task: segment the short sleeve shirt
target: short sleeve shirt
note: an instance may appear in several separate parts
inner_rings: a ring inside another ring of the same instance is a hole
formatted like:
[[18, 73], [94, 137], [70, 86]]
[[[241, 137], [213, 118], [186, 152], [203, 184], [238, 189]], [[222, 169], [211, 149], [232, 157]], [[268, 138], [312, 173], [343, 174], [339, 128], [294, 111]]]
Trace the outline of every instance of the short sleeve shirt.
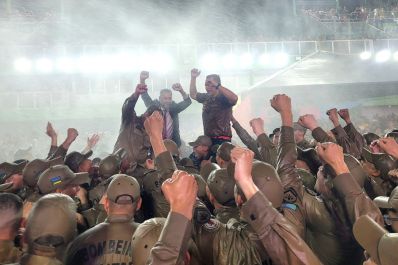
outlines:
[[206, 93], [197, 93], [196, 99], [198, 102], [203, 104], [202, 115], [203, 124], [204, 130], [204, 134], [210, 137], [223, 136], [232, 137], [232, 134], [230, 122], [231, 121], [233, 104], [231, 104], [225, 96], [221, 93], [214, 97]]

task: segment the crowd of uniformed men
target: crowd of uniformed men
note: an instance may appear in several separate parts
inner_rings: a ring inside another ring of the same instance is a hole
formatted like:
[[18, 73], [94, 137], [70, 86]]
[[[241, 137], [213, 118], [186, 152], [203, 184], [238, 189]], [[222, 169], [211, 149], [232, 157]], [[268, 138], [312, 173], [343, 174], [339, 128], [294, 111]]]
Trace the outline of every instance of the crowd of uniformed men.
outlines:
[[[206, 76], [204, 93], [197, 92], [196, 81], [201, 71], [192, 68], [189, 94], [178, 83], [171, 88], [180, 93], [183, 100], [176, 104], [172, 97], [172, 89], [163, 89], [155, 101], [150, 97], [145, 83], [149, 76], [148, 72], [143, 71], [133, 94], [123, 103], [121, 127], [113, 152], [106, 157], [90, 159], [93, 147], [99, 139], [96, 134], [89, 140], [87, 147], [83, 152], [67, 152], [79, 133], [73, 128], [68, 129], [66, 140], [58, 145], [55, 131], [49, 122], [47, 132], [52, 141], [48, 157], [29, 160], [6, 161], [0, 165], [0, 264], [127, 264], [204, 264], [208, 265], [235, 264], [306, 264], [345, 265], [376, 264], [383, 265], [398, 264], [398, 215], [398, 131], [392, 128], [388, 134], [380, 136], [370, 132], [362, 135], [356, 129], [347, 109], [330, 109], [327, 114], [334, 127], [331, 131], [323, 131], [312, 114], [301, 116], [297, 122], [293, 122], [292, 103], [286, 94], [275, 95], [269, 103], [280, 116], [280, 126], [267, 135], [262, 118], [251, 119], [250, 125], [256, 138], [252, 137], [233, 116], [232, 109], [239, 97], [223, 86], [218, 75]], [[188, 144], [194, 149], [189, 157], [180, 157], [178, 148], [181, 144], [178, 114], [191, 105], [191, 99], [203, 104], [202, 120], [204, 134]], [[134, 109], [140, 96], [148, 109], [140, 117]], [[232, 127], [245, 147], [232, 144]], [[313, 140], [305, 134], [310, 130]]]

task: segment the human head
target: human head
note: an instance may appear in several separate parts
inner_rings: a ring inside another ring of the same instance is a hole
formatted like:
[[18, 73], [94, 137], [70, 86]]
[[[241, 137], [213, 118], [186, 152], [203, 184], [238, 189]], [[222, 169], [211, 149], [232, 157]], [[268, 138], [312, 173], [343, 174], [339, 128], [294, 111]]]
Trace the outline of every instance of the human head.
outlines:
[[221, 81], [219, 75], [215, 74], [212, 74], [207, 76], [206, 75], [205, 86], [207, 93], [213, 96], [217, 95], [218, 91], [217, 87], [212, 83], [214, 82], [218, 84], [221, 84]]
[[65, 165], [67, 165], [72, 171], [76, 173], [81, 172], [89, 172], [91, 167], [92, 163], [90, 159], [88, 159], [93, 153], [94, 152], [90, 151], [84, 154], [75, 151], [70, 153], [65, 157]]
[[76, 204], [70, 197], [63, 194], [49, 194], [39, 199], [35, 204], [28, 217], [24, 239], [27, 245], [27, 253], [42, 256], [52, 257], [61, 260], [69, 243], [74, 240], [77, 232], [76, 229], [77, 224], [76, 219]]
[[210, 201], [217, 209], [217, 205], [230, 206], [234, 206], [235, 204], [234, 193], [235, 179], [228, 175], [226, 168], [221, 168], [211, 172], [207, 180], [207, 194]]
[[201, 158], [205, 157], [208, 153], [212, 144], [210, 137], [203, 135], [201, 136], [200, 136], [193, 142], [189, 142], [189, 145], [193, 147], [193, 150], [198, 157]]
[[15, 235], [16, 235], [21, 223], [22, 217], [22, 213], [23, 203], [21, 199], [17, 195], [10, 193], [0, 193], [0, 240], [14, 240]]
[[392, 230], [396, 233], [398, 233], [398, 187], [397, 187], [395, 188], [394, 188], [389, 197], [383, 196], [379, 196], [377, 197], [373, 200], [376, 205], [385, 212], [386, 212], [385, 221], [386, 225], [390, 226]]
[[140, 209], [141, 205], [140, 189], [138, 181], [134, 178], [130, 176], [123, 174], [118, 174], [113, 176], [111, 181], [107, 189], [104, 207], [108, 214], [108, 215], [127, 215], [133, 217], [136, 211]]
[[159, 103], [160, 101], [161, 106], [167, 110], [168, 110], [172, 102], [172, 91], [169, 89], [162, 89], [160, 92], [159, 99]]
[[293, 126], [294, 130], [294, 135], [296, 143], [299, 143], [303, 141], [305, 136], [306, 132], [307, 129], [299, 124], [298, 122], [294, 122]]
[[216, 160], [218, 165], [222, 168], [226, 168], [229, 163], [230, 163], [231, 159], [230, 155], [231, 151], [231, 150], [236, 146], [228, 142], [223, 142], [218, 148], [216, 154]]
[[27, 163], [27, 161], [21, 161], [23, 162], [15, 163], [11, 163], [5, 162], [1, 164], [0, 165], [0, 183], [12, 183], [13, 185], [12, 187], [7, 190], [11, 192], [16, 192], [20, 190], [23, 186], [23, 177], [22, 172]]

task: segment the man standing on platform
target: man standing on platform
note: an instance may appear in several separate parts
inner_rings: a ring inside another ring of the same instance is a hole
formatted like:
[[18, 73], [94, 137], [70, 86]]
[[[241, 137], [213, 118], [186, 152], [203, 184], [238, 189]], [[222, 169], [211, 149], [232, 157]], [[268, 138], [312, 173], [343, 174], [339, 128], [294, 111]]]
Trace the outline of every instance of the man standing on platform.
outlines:
[[231, 141], [232, 134], [230, 122], [232, 115], [232, 108], [237, 102], [238, 96], [228, 89], [221, 85], [221, 81], [219, 75], [213, 74], [206, 77], [205, 83], [206, 93], [201, 93], [197, 92], [196, 81], [201, 72], [197, 69], [192, 69], [191, 73], [190, 94], [191, 98], [203, 104], [202, 115], [204, 134], [210, 137], [213, 145]]

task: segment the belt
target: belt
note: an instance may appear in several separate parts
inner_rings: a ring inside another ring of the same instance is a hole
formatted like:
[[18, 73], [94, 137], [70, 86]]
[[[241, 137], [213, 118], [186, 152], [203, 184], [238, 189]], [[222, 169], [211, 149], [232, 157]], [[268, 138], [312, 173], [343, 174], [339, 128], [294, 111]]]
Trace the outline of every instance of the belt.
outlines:
[[232, 138], [233, 137], [225, 136], [217, 136], [213, 137], [210, 138], [214, 139], [227, 140], [231, 140]]

